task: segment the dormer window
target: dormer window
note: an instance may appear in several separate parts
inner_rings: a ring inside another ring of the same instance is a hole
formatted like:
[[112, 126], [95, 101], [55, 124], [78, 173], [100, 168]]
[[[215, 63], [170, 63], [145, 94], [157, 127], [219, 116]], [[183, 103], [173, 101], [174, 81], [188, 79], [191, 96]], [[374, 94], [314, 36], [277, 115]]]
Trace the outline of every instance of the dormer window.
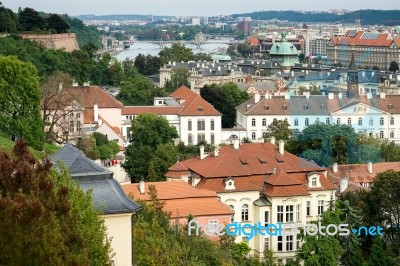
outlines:
[[309, 109], [309, 106], [308, 105], [304, 105], [304, 109]]
[[226, 179], [225, 182], [225, 190], [232, 190], [236, 189], [235, 186], [235, 182], [233, 178], [230, 177]]
[[321, 187], [320, 178], [320, 177], [319, 173], [309, 173], [308, 176], [308, 187], [311, 188], [316, 188]]

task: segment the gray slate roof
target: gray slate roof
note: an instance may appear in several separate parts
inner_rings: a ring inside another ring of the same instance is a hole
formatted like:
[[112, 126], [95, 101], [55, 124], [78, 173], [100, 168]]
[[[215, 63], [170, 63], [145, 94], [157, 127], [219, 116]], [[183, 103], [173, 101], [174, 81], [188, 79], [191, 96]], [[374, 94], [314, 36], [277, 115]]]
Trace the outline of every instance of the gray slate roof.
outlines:
[[70, 170], [72, 178], [79, 182], [81, 189], [85, 191], [92, 190], [92, 194], [94, 206], [104, 214], [132, 213], [140, 210], [141, 206], [128, 198], [117, 181], [113, 177], [113, 172], [106, 169], [96, 164], [92, 160], [85, 156], [83, 152], [71, 144], [67, 144], [55, 154], [49, 157], [51, 161], [57, 164], [61, 162]]

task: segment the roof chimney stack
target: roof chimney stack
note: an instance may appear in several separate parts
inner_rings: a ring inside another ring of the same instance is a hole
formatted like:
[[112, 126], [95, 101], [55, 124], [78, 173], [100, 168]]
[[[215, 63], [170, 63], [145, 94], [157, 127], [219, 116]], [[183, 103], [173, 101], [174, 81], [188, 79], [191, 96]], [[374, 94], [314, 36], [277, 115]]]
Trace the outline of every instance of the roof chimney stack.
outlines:
[[275, 145], [275, 143], [276, 141], [274, 136], [273, 135], [270, 139], [270, 143], [274, 145]]
[[372, 162], [368, 162], [368, 173], [371, 174], [372, 174], [373, 170], [373, 167]]
[[99, 118], [99, 115], [98, 104], [96, 103], [95, 102], [93, 111], [94, 115], [94, 121], [97, 122], [98, 122]]
[[214, 150], [214, 157], [218, 157], [219, 155], [219, 149], [218, 145], [217, 145]]
[[239, 150], [239, 148], [240, 140], [238, 139], [234, 139], [233, 142], [233, 146], [235, 150]]
[[279, 152], [282, 157], [284, 154], [284, 142], [285, 141], [281, 140], [279, 142]]
[[201, 145], [200, 148], [200, 160], [202, 160], [206, 157], [205, 153], [205, 149], [204, 145]]
[[338, 163], [334, 162], [336, 163], [333, 163], [332, 167], [332, 171], [335, 173], [339, 172], [338, 171]]
[[141, 194], [145, 194], [145, 182], [143, 177], [139, 183], [139, 190]]
[[259, 93], [255, 93], [254, 98], [255, 103], [258, 103], [260, 100], [260, 94]]

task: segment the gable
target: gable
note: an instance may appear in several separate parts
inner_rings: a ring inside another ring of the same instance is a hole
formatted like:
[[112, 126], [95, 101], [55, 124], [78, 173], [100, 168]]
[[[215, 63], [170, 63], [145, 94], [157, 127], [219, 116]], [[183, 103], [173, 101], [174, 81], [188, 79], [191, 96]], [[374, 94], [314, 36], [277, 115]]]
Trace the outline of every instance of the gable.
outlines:
[[344, 106], [337, 110], [333, 112], [332, 111], [332, 115], [343, 115], [341, 114], [350, 115], [362, 115], [387, 114], [386, 112], [382, 110], [375, 107], [370, 106], [366, 104], [360, 103], [355, 103], [350, 105]]

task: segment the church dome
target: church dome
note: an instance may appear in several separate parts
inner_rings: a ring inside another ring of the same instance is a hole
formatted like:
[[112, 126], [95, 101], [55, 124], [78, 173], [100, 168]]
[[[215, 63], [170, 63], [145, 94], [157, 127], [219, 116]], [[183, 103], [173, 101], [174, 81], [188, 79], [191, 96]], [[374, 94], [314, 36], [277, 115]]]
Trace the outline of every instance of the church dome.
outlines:
[[297, 48], [291, 43], [286, 39], [286, 32], [282, 32], [281, 35], [282, 37], [280, 41], [275, 43], [271, 48], [270, 51], [270, 55], [296, 55], [297, 57], [298, 53]]

